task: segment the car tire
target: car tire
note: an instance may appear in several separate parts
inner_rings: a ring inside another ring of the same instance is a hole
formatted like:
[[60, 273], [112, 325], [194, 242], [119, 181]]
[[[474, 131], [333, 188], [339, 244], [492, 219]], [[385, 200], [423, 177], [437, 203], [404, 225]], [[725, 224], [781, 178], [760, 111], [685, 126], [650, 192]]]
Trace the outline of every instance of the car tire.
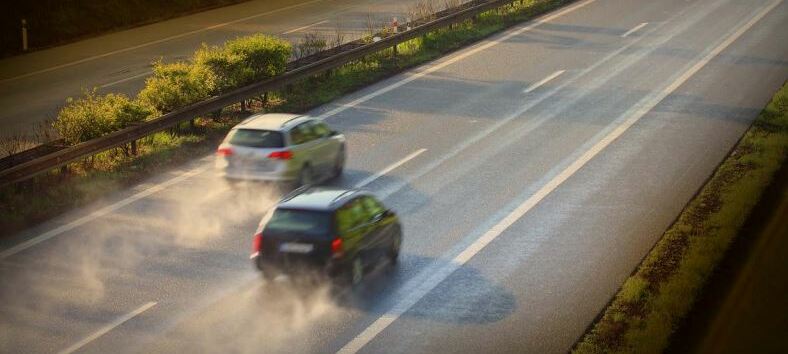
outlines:
[[342, 175], [344, 168], [346, 157], [345, 149], [344, 144], [340, 149], [340, 150], [335, 161], [333, 172], [333, 178], [337, 178]]
[[397, 237], [393, 240], [390, 250], [389, 248], [388, 256], [390, 265], [396, 265], [398, 262], [400, 252], [401, 244], [401, 237]]
[[240, 182], [239, 180], [229, 178], [225, 178], [225, 183], [228, 187], [228, 188], [232, 190], [237, 189], [239, 188]]
[[314, 183], [314, 172], [309, 164], [305, 164], [301, 169], [298, 178], [296, 187], [299, 187], [312, 184]]

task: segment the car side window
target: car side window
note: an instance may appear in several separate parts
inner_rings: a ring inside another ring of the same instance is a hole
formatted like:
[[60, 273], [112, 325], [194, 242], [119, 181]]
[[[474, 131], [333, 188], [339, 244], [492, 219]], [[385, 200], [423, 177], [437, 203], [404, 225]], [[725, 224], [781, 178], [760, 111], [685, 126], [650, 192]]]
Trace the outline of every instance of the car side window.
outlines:
[[367, 216], [369, 220], [373, 219], [383, 213], [385, 209], [381, 203], [375, 199], [369, 196], [361, 197], [361, 201], [364, 207]]
[[331, 129], [324, 123], [319, 121], [315, 121], [312, 125], [313, 130], [315, 134], [318, 138], [325, 138], [331, 136]]
[[292, 144], [297, 145], [309, 142], [317, 138], [313, 130], [310, 126], [308, 122], [299, 125], [292, 129], [290, 133], [291, 140]]
[[350, 231], [366, 222], [366, 216], [364, 208], [359, 199], [354, 199], [344, 205], [338, 209], [336, 214], [337, 230], [340, 234], [344, 234]]

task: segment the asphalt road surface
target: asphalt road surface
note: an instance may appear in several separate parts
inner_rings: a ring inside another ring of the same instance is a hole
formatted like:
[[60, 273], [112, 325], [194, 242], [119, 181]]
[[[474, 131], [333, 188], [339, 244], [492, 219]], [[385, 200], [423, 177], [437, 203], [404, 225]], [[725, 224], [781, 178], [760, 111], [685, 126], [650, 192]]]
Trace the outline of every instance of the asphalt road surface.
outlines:
[[731, 0], [583, 0], [406, 73], [391, 78], [312, 112], [346, 133], [350, 147], [347, 173], [333, 185], [368, 187], [401, 215], [404, 228], [403, 259], [396, 269], [381, 269], [354, 293], [337, 299], [321, 289], [301, 291], [264, 284], [247, 259], [256, 223], [275, 197], [260, 185], [231, 190], [213, 175], [209, 156], [84, 209], [80, 209], [5, 240], [0, 256], [0, 351], [5, 352], [402, 352], [566, 352], [575, 342], [788, 76], [788, 5], [782, 0], [735, 1]]
[[213, 45], [241, 36], [260, 32], [278, 36], [297, 44], [305, 34], [317, 34], [329, 40], [335, 40], [338, 28], [345, 42], [359, 38], [368, 32], [370, 19], [377, 29], [395, 17], [402, 23], [408, 11], [419, 0], [255, 0], [240, 4], [216, 9], [94, 38], [25, 55], [0, 60], [0, 137], [16, 133], [30, 132], [38, 123], [55, 117], [67, 98], [79, 96], [83, 90], [98, 89], [101, 93], [116, 92], [134, 95], [144, 86], [144, 81], [151, 73], [151, 64], [157, 57], [167, 62], [187, 60], [202, 43]]

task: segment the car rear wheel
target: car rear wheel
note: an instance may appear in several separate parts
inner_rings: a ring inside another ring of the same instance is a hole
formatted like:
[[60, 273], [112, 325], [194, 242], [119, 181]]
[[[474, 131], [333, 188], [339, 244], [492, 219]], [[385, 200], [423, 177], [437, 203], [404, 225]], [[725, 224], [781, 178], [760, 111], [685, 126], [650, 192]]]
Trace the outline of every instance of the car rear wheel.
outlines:
[[308, 164], [303, 166], [299, 174], [298, 183], [297, 187], [308, 185], [310, 185], [314, 183], [314, 174], [310, 165], [309, 166]]
[[401, 244], [401, 238], [397, 237], [393, 239], [393, 241], [390, 249], [388, 253], [388, 255], [389, 261], [391, 265], [396, 265], [398, 262]]

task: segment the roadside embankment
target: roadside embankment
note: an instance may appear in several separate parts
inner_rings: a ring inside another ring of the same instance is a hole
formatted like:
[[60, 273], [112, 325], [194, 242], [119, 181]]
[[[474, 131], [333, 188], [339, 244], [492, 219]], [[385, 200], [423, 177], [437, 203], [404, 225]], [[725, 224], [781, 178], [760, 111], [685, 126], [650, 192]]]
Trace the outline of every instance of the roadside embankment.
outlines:
[[645, 258], [633, 274], [624, 283], [609, 305], [574, 348], [575, 353], [629, 352], [644, 353], [655, 353], [664, 351], [670, 342], [671, 336], [693, 306], [707, 281], [730, 248], [749, 216], [784, 163], [788, 154], [788, 85], [784, 85], [777, 93], [706, 184], [688, 204], [676, 220]]
[[755, 208], [722, 261], [702, 291], [697, 302], [671, 339], [667, 352], [708, 353], [742, 353], [746, 352], [779, 353], [785, 350], [782, 334], [788, 333], [788, 313], [785, 298], [788, 291], [788, 201], [788, 164], [784, 164], [771, 185], [766, 189], [760, 202]]

